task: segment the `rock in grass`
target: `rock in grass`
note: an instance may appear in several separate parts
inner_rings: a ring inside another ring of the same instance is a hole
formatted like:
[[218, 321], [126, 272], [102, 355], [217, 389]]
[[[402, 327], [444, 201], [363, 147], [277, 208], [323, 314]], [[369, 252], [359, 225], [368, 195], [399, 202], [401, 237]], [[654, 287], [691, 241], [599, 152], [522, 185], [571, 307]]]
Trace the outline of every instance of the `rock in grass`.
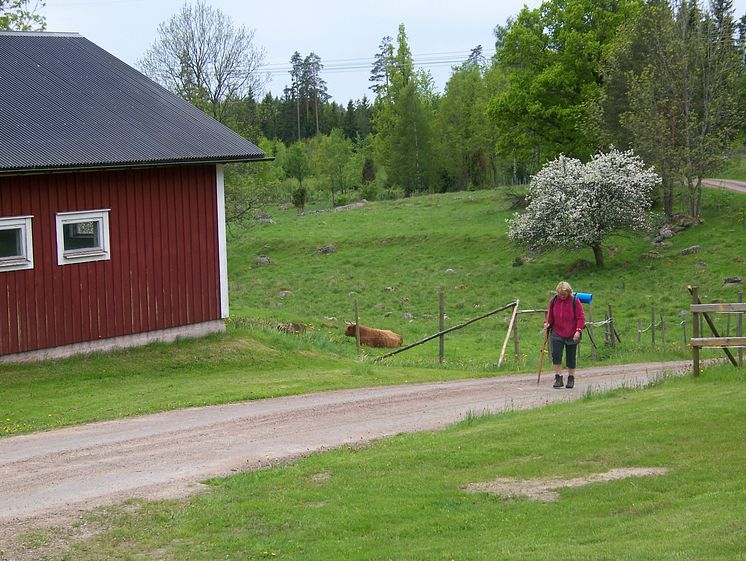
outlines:
[[332, 254], [337, 252], [336, 247], [333, 245], [328, 245], [317, 249], [316, 253], [321, 255]]
[[701, 246], [697, 245], [695, 245], [687, 248], [683, 249], [679, 252], [679, 255], [686, 255], [698, 253], [701, 251]]

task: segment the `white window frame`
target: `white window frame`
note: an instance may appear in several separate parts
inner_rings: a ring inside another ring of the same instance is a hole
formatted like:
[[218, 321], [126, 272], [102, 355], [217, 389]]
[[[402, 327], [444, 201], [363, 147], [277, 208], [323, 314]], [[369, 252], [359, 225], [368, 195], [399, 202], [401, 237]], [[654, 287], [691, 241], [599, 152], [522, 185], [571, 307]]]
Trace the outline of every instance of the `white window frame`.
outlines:
[[34, 267], [33, 258], [32, 216], [18, 216], [14, 217], [0, 217], [0, 230], [20, 229], [21, 233], [21, 255], [9, 258], [0, 258], [0, 272], [31, 269]]
[[[56, 213], [57, 248], [58, 265], [62, 265], [106, 260], [110, 260], [109, 213], [109, 209]], [[65, 251], [64, 246], [64, 236], [63, 227], [68, 224], [82, 223], [85, 222], [99, 222], [100, 242], [99, 247]]]

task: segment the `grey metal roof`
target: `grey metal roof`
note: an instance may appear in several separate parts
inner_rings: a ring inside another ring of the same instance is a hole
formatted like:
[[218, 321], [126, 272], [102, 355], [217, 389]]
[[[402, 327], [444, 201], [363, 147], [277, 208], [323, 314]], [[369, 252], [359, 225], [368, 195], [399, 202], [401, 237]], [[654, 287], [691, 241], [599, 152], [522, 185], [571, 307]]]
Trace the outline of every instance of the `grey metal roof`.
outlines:
[[182, 163], [245, 161], [265, 158], [264, 153], [256, 146], [80, 35], [68, 33], [18, 32], [0, 32], [0, 173], [50, 170], [140, 166]]

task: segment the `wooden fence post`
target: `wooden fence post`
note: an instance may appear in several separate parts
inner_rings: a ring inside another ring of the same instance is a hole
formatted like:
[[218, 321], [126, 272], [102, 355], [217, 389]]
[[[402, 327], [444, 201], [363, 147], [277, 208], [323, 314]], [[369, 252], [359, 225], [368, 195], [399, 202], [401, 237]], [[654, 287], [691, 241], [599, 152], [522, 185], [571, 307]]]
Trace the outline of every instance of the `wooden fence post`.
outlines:
[[[744, 314], [740, 313], [738, 316], [736, 328], [736, 334], [739, 338], [743, 336], [743, 318]], [[738, 360], [739, 366], [743, 367], [744, 361], [744, 352], [743, 348], [739, 348], [738, 353]], [[743, 292], [741, 289], [738, 294], [738, 302], [743, 304]]]
[[639, 347], [641, 344], [642, 328], [642, 324], [641, 320], [638, 320], [637, 325], [637, 341]]
[[686, 320], [684, 318], [681, 323], [683, 327], [683, 345], [685, 349], [686, 347], [688, 342], [687, 341]]
[[355, 299], [354, 304], [355, 326], [355, 330], [356, 350], [358, 357], [361, 353], [360, 333], [359, 324], [359, 308], [357, 299]]
[[[699, 355], [699, 346], [692, 346], [693, 372], [694, 376], [699, 376], [700, 372]], [[692, 338], [698, 338], [700, 330], [700, 314], [697, 312], [693, 312], [692, 333]], [[691, 287], [692, 300], [692, 304], [695, 305], [698, 303], [697, 287]]]
[[592, 361], [597, 361], [597, 354], [595, 341], [593, 335], [593, 325], [592, 327], [593, 320], [592, 307], [592, 303], [588, 303], [588, 322], [589, 326], [588, 327], [589, 337], [591, 340], [591, 355]]
[[516, 298], [514, 305], [513, 310], [504, 342], [503, 343], [501, 351], [498, 362], [498, 368], [502, 367], [504, 361], [504, 357], [508, 342], [510, 338], [511, 334], [517, 315], [520, 301]]
[[[439, 331], [442, 332], [445, 330], [445, 296], [443, 291], [440, 291], [439, 296]], [[445, 335], [440, 335], [439, 340], [439, 363], [443, 365], [444, 359], [444, 339]]]
[[662, 313], [661, 313], [660, 317], [661, 331], [661, 341], [663, 346], [665, 347], [666, 342], [664, 317]]
[[656, 344], [655, 335], [655, 309], [654, 304], [651, 304], [651, 327], [650, 325], [651, 333], [651, 343], [654, 348]]
[[514, 334], [514, 347], [515, 353], [516, 365], [520, 364], [520, 346], [519, 323], [519, 314], [516, 315], [513, 334]]

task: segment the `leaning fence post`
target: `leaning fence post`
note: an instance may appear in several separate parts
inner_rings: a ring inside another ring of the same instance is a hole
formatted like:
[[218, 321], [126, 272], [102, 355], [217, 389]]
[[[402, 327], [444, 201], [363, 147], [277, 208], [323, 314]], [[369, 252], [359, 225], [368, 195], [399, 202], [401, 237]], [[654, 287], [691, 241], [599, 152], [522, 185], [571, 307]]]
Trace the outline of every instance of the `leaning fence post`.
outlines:
[[360, 355], [361, 351], [360, 337], [359, 320], [359, 308], [357, 299], [355, 299], [354, 304], [355, 326], [355, 333], [356, 347], [357, 355]]
[[[445, 330], [445, 296], [443, 291], [440, 291], [439, 296], [439, 331], [442, 332]], [[439, 340], [439, 363], [443, 365], [444, 359], [444, 339], [445, 335], [440, 335]]]
[[518, 313], [515, 318], [514, 331], [514, 345], [515, 353], [516, 365], [520, 364], [520, 342], [519, 327], [519, 323], [520, 313]]
[[498, 362], [498, 368], [502, 367], [504, 361], [504, 357], [508, 342], [510, 338], [511, 334], [515, 321], [519, 307], [520, 300], [516, 299], [514, 305], [511, 317], [505, 339], [503, 343]]
[[[700, 373], [699, 354], [699, 347], [692, 344], [693, 375], [698, 377]], [[692, 333], [692, 338], [694, 339], [699, 337], [700, 327], [699, 323], [700, 319], [700, 314], [694, 310], [693, 314]], [[697, 287], [691, 287], [692, 303], [694, 305], [698, 304]]]

